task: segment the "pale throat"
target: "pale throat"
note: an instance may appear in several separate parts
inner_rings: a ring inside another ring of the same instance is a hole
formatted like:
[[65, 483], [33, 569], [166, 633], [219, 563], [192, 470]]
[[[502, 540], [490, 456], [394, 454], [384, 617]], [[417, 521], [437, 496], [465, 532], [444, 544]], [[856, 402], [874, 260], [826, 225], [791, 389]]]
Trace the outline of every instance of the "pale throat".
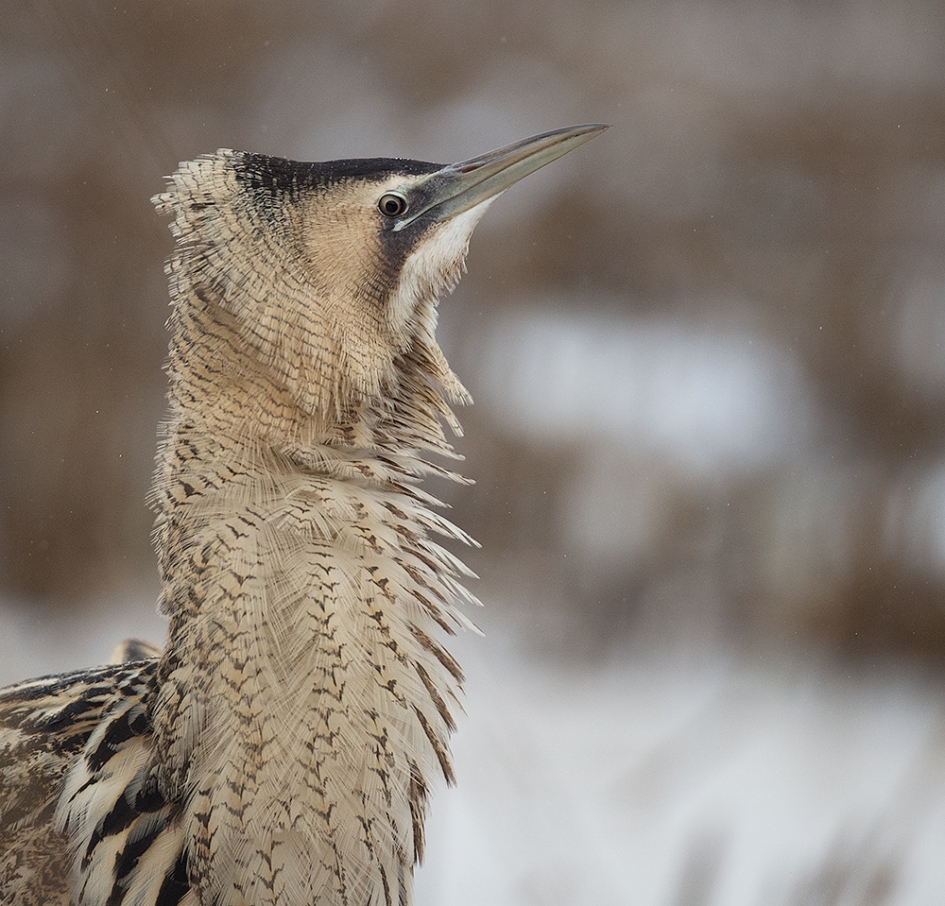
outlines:
[[388, 302], [387, 319], [395, 330], [402, 330], [410, 321], [419, 305], [426, 301], [434, 301], [443, 293], [451, 291], [461, 277], [471, 235], [482, 216], [495, 199], [495, 196], [431, 228], [429, 234], [405, 260], [398, 283]]

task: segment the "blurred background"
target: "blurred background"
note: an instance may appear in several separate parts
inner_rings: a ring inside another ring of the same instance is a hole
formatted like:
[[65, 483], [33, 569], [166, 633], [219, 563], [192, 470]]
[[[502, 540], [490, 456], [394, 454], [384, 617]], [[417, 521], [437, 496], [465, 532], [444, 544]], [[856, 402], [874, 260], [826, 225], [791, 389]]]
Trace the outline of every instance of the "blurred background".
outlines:
[[148, 202], [180, 161], [225, 146], [306, 160], [389, 155], [452, 162], [554, 127], [599, 120], [614, 128], [507, 193], [473, 236], [468, 277], [441, 307], [441, 345], [478, 405], [460, 413], [467, 435], [457, 442], [475, 488], [436, 487], [483, 549], [467, 552], [485, 608], [473, 616], [487, 636], [456, 641], [469, 672], [468, 717], [456, 742], [460, 787], [437, 796], [418, 904], [923, 904], [945, 901], [945, 19], [934, 0], [687, 0], [284, 2], [61, 3], [8, 3], [0, 40], [0, 683], [102, 661], [122, 636], [162, 637], [147, 494], [164, 400], [167, 228]]

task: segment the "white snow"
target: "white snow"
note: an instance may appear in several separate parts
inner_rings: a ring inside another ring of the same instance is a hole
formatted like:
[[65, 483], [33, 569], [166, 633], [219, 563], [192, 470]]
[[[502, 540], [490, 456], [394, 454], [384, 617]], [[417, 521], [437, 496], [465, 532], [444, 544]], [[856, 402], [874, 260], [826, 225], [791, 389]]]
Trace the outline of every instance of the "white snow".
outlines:
[[[462, 661], [470, 670], [468, 716], [455, 743], [459, 787], [435, 797], [426, 864], [418, 876], [418, 903], [566, 906], [721, 904], [732, 906], [825, 903], [882, 903], [920, 906], [945, 901], [945, 713], [939, 690], [893, 671], [848, 678], [817, 666], [748, 664], [718, 652], [692, 659], [666, 651], [639, 652], [620, 663], [581, 669], [488, 654], [488, 641], [465, 646]], [[888, 899], [862, 899], [865, 890], [880, 891], [888, 883]]]
[[810, 437], [814, 412], [810, 393], [796, 364], [782, 350], [744, 330], [702, 328], [664, 318], [620, 317], [586, 314], [603, 306], [573, 299], [561, 308], [520, 306], [482, 325], [471, 347], [477, 350], [474, 363], [477, 402], [514, 433], [553, 444], [584, 437], [647, 448], [681, 461], [699, 473], [719, 474], [770, 463], [798, 453]]

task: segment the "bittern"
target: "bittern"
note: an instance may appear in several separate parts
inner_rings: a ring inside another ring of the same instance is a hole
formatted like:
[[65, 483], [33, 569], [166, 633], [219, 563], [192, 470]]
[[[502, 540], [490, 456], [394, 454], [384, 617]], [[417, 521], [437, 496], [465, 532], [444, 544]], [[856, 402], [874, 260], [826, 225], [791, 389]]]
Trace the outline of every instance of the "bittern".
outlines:
[[180, 166], [154, 204], [172, 217], [169, 410], [152, 497], [168, 639], [162, 650], [130, 646], [138, 660], [21, 683], [0, 692], [0, 903], [104, 906], [409, 905], [415, 864], [421, 858], [427, 795], [438, 774], [453, 779], [448, 742], [464, 676], [438, 638], [464, 624], [465, 566], [435, 539], [470, 540], [442, 516], [418, 482], [429, 473], [459, 477], [430, 458], [454, 456], [444, 428], [459, 430], [451, 406], [469, 401], [435, 339], [437, 297], [459, 279], [472, 229], [496, 196], [518, 180], [600, 133], [604, 126], [588, 125], [549, 132], [452, 166], [391, 158], [304, 163], [224, 149]]

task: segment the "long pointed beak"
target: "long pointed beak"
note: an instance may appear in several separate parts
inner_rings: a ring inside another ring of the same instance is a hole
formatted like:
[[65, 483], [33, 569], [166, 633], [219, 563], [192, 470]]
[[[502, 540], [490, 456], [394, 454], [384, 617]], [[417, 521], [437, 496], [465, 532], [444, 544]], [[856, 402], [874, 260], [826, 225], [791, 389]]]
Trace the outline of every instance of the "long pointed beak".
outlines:
[[422, 198], [422, 202], [407, 212], [393, 229], [400, 230], [428, 211], [435, 209], [436, 220], [443, 221], [464, 212], [502, 192], [521, 179], [560, 157], [609, 128], [606, 124], [589, 124], [558, 129], [537, 135], [469, 160], [449, 165], [404, 187]]

